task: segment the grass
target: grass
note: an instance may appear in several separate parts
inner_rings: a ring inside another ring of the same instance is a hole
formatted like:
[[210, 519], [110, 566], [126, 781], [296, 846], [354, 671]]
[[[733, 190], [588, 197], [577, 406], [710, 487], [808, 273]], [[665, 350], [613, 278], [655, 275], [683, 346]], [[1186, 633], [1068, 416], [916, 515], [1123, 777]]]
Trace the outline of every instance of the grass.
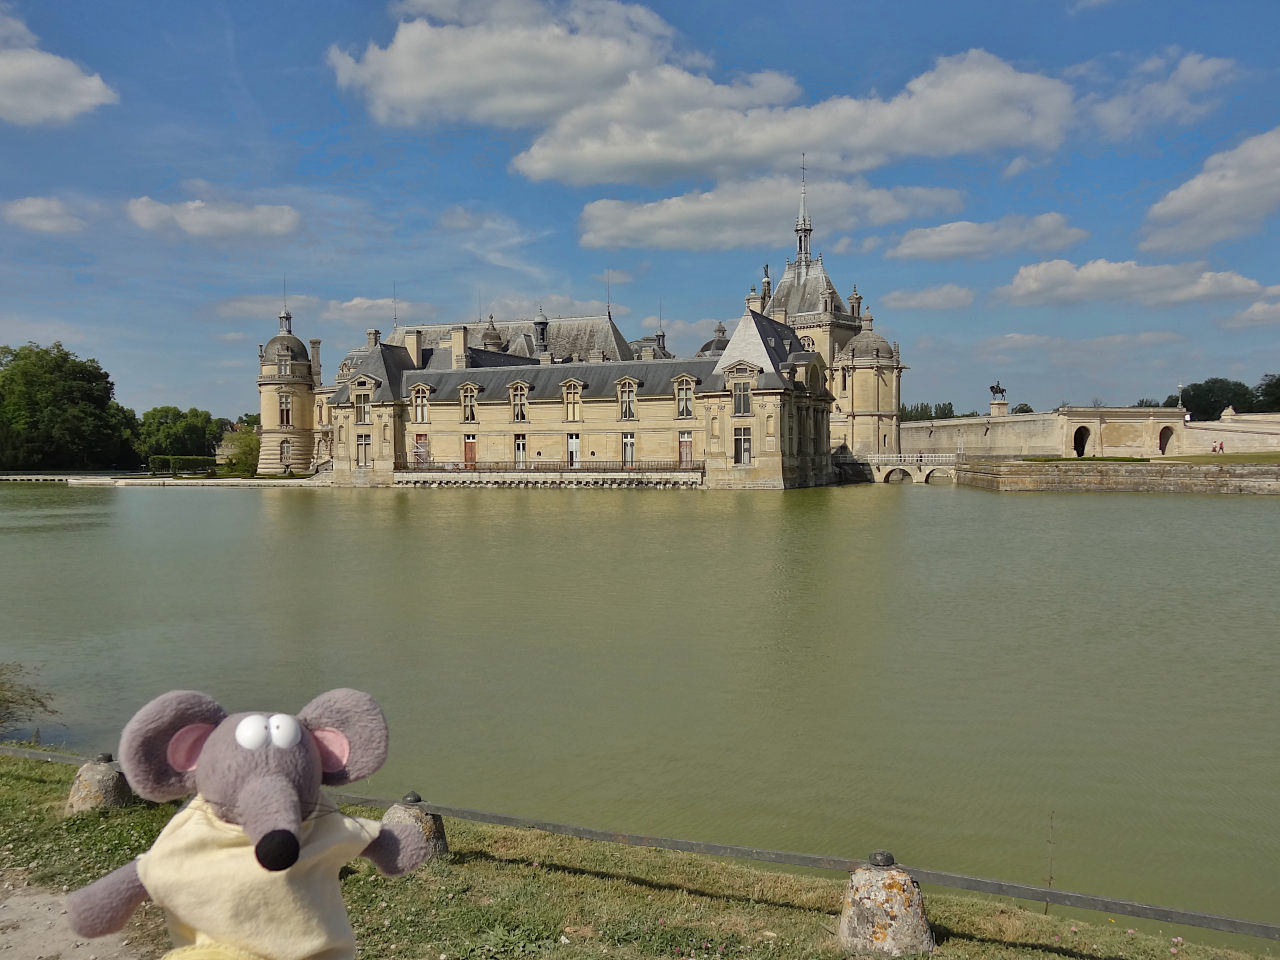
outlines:
[[1244, 453], [1192, 455], [1179, 455], [1168, 459], [1192, 463], [1223, 464], [1275, 464], [1280, 463], [1280, 452], [1242, 452]]
[[1033, 462], [1117, 462], [1140, 463], [1150, 462], [1149, 458], [1141, 458], [1117, 456], [1065, 457], [1027, 457], [1023, 459]]
[[[775, 872], [688, 854], [584, 841], [539, 832], [447, 820], [451, 856], [403, 878], [383, 878], [366, 860], [356, 860], [341, 871], [344, 894], [363, 960], [546, 957], [550, 960], [740, 957], [834, 960], [842, 956], [833, 938], [843, 883], [839, 879]], [[0, 757], [0, 874], [20, 873], [45, 886], [70, 890], [99, 877], [145, 850], [176, 809], [174, 805], [144, 805], [58, 818], [74, 769], [67, 765]], [[1130, 932], [1122, 921], [1088, 924], [1035, 913], [993, 900], [929, 894], [928, 913], [939, 944], [937, 960], [1246, 960], [1254, 955], [1178, 942], [1174, 959], [1170, 939]], [[159, 910], [149, 905], [137, 913], [129, 935], [159, 956], [165, 942]], [[377, 818], [378, 811], [355, 809], [348, 811]]]

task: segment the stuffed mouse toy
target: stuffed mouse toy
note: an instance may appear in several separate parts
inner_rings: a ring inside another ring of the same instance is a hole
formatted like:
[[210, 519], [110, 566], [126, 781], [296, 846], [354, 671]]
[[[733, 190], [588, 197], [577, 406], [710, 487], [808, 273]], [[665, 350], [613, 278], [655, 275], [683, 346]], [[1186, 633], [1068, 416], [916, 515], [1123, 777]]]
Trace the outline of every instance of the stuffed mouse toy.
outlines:
[[298, 714], [228, 713], [206, 694], [175, 690], [148, 703], [125, 725], [120, 746], [120, 766], [136, 794], [158, 802], [196, 794], [170, 821], [147, 853], [68, 897], [70, 927], [80, 936], [95, 937], [120, 930], [140, 903], [148, 897], [165, 909], [175, 950], [165, 956], [187, 960], [347, 960], [355, 954], [354, 936], [347, 919], [338, 878], [340, 866], [359, 855], [370, 859], [384, 874], [398, 875], [415, 869], [427, 855], [426, 840], [417, 827], [345, 816], [321, 795], [320, 784], [339, 785], [369, 776], [381, 767], [387, 755], [388, 731], [382, 710], [368, 694], [341, 688], [317, 696]]

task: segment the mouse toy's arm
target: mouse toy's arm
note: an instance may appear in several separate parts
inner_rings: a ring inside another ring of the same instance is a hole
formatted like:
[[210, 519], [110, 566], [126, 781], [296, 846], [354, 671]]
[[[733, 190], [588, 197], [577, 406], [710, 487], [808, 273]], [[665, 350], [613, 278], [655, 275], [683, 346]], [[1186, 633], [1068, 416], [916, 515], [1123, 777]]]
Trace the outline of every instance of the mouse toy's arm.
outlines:
[[369, 858], [383, 874], [394, 876], [410, 872], [425, 860], [427, 852], [426, 838], [416, 825], [404, 823], [382, 823], [378, 836], [361, 852], [361, 856]]
[[70, 927], [78, 936], [90, 938], [120, 931], [139, 905], [148, 898], [148, 894], [138, 875], [136, 861], [132, 861], [89, 885], [70, 894], [66, 900]]

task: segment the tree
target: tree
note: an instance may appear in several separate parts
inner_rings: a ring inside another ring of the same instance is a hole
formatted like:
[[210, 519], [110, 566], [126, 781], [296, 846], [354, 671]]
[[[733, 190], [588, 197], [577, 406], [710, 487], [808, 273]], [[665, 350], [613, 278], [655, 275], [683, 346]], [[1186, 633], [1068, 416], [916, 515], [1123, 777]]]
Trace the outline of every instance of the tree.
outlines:
[[945, 402], [934, 405], [933, 417], [936, 419], [947, 419], [956, 417], [953, 406], [951, 402]]
[[137, 465], [132, 444], [138, 427], [135, 414], [115, 401], [113, 381], [94, 359], [82, 360], [56, 342], [45, 348], [33, 342], [17, 348], [0, 345], [0, 469], [88, 469]]
[[1153, 398], [1140, 398], [1135, 405], [1136, 407], [1145, 408], [1154, 408], [1162, 406], [1159, 401]]
[[144, 412], [138, 433], [137, 452], [145, 460], [154, 455], [181, 456], [212, 456], [223, 434], [221, 423], [214, 420], [208, 411], [192, 408], [184, 412], [174, 406], [160, 406]]
[[22, 664], [13, 662], [0, 662], [0, 734], [16, 724], [28, 722], [39, 716], [53, 714], [57, 712], [51, 705], [51, 695], [24, 682], [29, 671]]
[[252, 427], [242, 426], [233, 432], [230, 439], [231, 452], [224, 463], [228, 471], [234, 473], [251, 475], [256, 473], [260, 450], [260, 437]]
[[1254, 389], [1254, 412], [1280, 412], [1280, 375], [1272, 374], [1265, 374], [1259, 383]]
[[236, 422], [238, 425], [247, 426], [255, 429], [261, 426], [261, 413], [244, 413], [239, 416]]
[[[1183, 388], [1181, 396], [1182, 404], [1195, 421], [1206, 421], [1219, 420], [1225, 407], [1232, 406], [1237, 413], [1252, 412], [1254, 403], [1254, 391], [1242, 382], [1222, 378], [1210, 378], [1205, 381], [1188, 385]], [[1172, 405], [1166, 400], [1165, 406], [1176, 406], [1177, 395], [1168, 398], [1175, 401]]]
[[1010, 414], [1029, 414], [1034, 412], [1033, 408], [1028, 403], [1020, 402], [1011, 409]]
[[931, 403], [925, 402], [921, 402], [910, 406], [900, 405], [900, 420], [903, 422], [926, 420], [931, 419], [933, 415]]

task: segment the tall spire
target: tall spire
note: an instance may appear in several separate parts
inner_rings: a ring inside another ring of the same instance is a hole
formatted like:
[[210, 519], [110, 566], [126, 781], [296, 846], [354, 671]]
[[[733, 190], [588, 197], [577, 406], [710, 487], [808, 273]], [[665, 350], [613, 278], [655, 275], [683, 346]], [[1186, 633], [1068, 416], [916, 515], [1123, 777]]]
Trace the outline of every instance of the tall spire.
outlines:
[[795, 229], [797, 236], [797, 261], [806, 263], [810, 258], [810, 236], [813, 229], [807, 208], [806, 186], [805, 177], [804, 155], [802, 152], [802, 177], [800, 207]]

